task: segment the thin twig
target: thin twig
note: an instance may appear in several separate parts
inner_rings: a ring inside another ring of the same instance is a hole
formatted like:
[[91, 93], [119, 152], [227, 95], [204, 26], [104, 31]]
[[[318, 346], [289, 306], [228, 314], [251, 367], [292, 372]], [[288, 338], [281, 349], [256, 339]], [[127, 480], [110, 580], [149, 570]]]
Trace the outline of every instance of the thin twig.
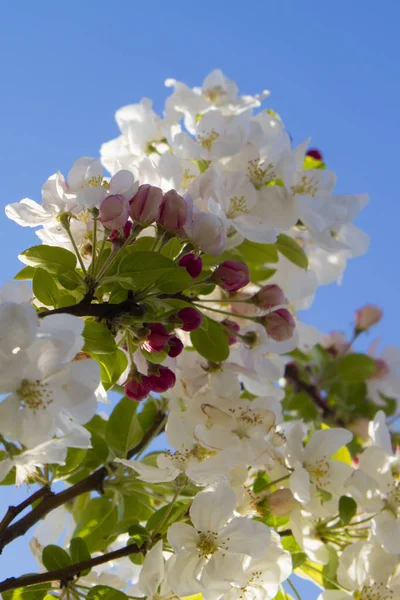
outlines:
[[[87, 492], [96, 491], [103, 494], [103, 484], [105, 479], [109, 473], [109, 469], [113, 470], [116, 466], [112, 463], [107, 466], [104, 466], [95, 471], [90, 475], [72, 486], [58, 493], [51, 496], [45, 496], [41, 502], [26, 515], [13, 524], [8, 526], [0, 535], [0, 555], [4, 547], [19, 537], [23, 536], [27, 531], [54, 509], [66, 503]], [[130, 458], [140, 452], [143, 446], [147, 445], [149, 439], [153, 437], [155, 432], [159, 432], [160, 423], [164, 421], [165, 413], [159, 413], [153, 425], [145, 434], [141, 442], [128, 452], [127, 458]]]
[[27, 498], [17, 506], [9, 506], [5, 515], [0, 523], [0, 535], [5, 531], [12, 521], [22, 512], [36, 501], [45, 497], [49, 497], [54, 496], [54, 492], [52, 492], [49, 486], [45, 485]]
[[77, 563], [58, 569], [44, 573], [25, 575], [18, 577], [11, 577], [6, 579], [0, 583], [0, 592], [3, 592], [32, 585], [55, 581], [60, 581], [60, 587], [64, 587], [82, 572], [93, 567], [106, 563], [113, 560], [134, 554], [140, 553], [143, 549], [134, 544], [129, 544], [123, 548]]

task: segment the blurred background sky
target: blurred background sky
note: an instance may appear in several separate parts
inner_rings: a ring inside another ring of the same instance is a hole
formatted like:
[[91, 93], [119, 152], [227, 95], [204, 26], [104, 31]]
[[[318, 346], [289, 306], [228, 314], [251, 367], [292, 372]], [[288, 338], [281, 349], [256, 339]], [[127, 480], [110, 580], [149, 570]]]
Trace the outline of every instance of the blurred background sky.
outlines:
[[[144, 95], [153, 99], [156, 112], [161, 112], [167, 92], [162, 82], [170, 76], [193, 86], [200, 85], [206, 74], [217, 66], [237, 82], [241, 93], [253, 94], [267, 88], [272, 92], [265, 105], [280, 113], [296, 145], [310, 135], [313, 147], [320, 148], [329, 167], [338, 173], [337, 193], [369, 192], [371, 202], [356, 223], [372, 237], [367, 256], [350, 261], [341, 286], [333, 285], [319, 289], [313, 308], [303, 315], [305, 320], [323, 330], [350, 330], [353, 310], [370, 301], [383, 307], [385, 316], [370, 338], [382, 337], [385, 344], [400, 345], [399, 293], [400, 201], [400, 173], [398, 139], [400, 39], [398, 33], [400, 5], [396, 0], [386, 0], [378, 5], [374, 0], [327, 0], [318, 3], [295, 0], [170, 1], [100, 0], [38, 1], [2, 0], [1, 7], [0, 179], [1, 283], [11, 278], [21, 267], [16, 255], [37, 242], [33, 230], [19, 227], [5, 218], [3, 206], [27, 196], [39, 201], [43, 182], [59, 168], [66, 175], [75, 159], [82, 155], [97, 156], [101, 143], [118, 135], [113, 112], [122, 105], [138, 102]], [[12, 543], [0, 558], [0, 578], [37, 569], [26, 548], [27, 541]], [[0, 487], [0, 514], [23, 493]], [[303, 584], [299, 584], [304, 598], [317, 596]]]

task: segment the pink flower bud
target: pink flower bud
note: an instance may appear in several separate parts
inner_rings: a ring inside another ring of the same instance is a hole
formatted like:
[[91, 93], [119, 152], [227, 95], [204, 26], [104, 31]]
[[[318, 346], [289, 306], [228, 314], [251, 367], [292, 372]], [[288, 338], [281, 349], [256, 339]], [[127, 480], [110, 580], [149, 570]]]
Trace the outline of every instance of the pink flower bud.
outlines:
[[[122, 245], [129, 236], [130, 236], [133, 225], [132, 221], [128, 220], [122, 229], [122, 233], [121, 235], [121, 230], [116, 229], [111, 232], [108, 239], [118, 246], [118, 245]], [[134, 239], [132, 239], [133, 243]]]
[[239, 324], [234, 321], [229, 319], [225, 319], [220, 323], [225, 327], [225, 331], [227, 335], [229, 345], [232, 345], [236, 343], [238, 338], [235, 334], [239, 332], [240, 328]]
[[323, 337], [322, 345], [328, 352], [334, 356], [340, 355], [350, 350], [351, 346], [350, 343], [342, 332], [333, 331]]
[[274, 284], [270, 284], [263, 287], [252, 297], [251, 301], [259, 307], [264, 310], [268, 310], [280, 305], [287, 304], [287, 300], [282, 290], [278, 285]]
[[279, 309], [264, 316], [262, 321], [269, 336], [276, 341], [284, 341], [289, 339], [292, 337], [295, 327], [295, 322], [290, 312], [286, 309]]
[[106, 229], [114, 230], [123, 228], [126, 224], [129, 216], [129, 204], [127, 199], [121, 195], [109, 195], [104, 198], [100, 205], [99, 212], [99, 219]]
[[383, 378], [390, 373], [390, 369], [388, 365], [384, 360], [380, 359], [375, 359], [375, 363], [376, 369], [374, 373], [368, 378], [371, 379], [381, 379]]
[[226, 228], [224, 222], [218, 216], [207, 213], [199, 213], [195, 215], [192, 230], [191, 237], [195, 245], [199, 247], [204, 252], [211, 255], [216, 256], [220, 255], [224, 251], [226, 243]]
[[309, 156], [317, 160], [323, 161], [323, 156], [321, 152], [317, 149], [310, 149], [306, 152], [306, 156]]
[[158, 219], [158, 223], [167, 230], [179, 230], [185, 225], [187, 218], [187, 206], [186, 202], [182, 196], [178, 194], [175, 190], [172, 189], [165, 194], [164, 194], [160, 210], [160, 214]]
[[375, 305], [370, 304], [363, 307], [355, 312], [355, 327], [356, 331], [360, 332], [365, 331], [380, 321], [383, 315], [382, 311], [379, 307]]
[[202, 270], [202, 261], [200, 257], [196, 257], [192, 252], [181, 257], [178, 262], [179, 265], [186, 269], [186, 270], [193, 279], [197, 278], [201, 274]]
[[163, 325], [159, 323], [154, 323], [147, 325], [151, 332], [148, 336], [146, 341], [142, 345], [143, 349], [150, 353], [159, 352], [163, 350], [167, 344], [169, 340], [169, 335], [167, 331]]
[[231, 293], [235, 292], [244, 287], [250, 282], [250, 275], [249, 270], [246, 264], [242, 262], [231, 260], [227, 260], [220, 264], [215, 270], [212, 275], [212, 281], [218, 285], [227, 292]]
[[148, 225], [155, 221], [159, 218], [161, 205], [163, 196], [162, 190], [160, 188], [146, 184], [139, 186], [139, 187], [137, 192], [130, 201], [130, 215], [133, 221], [135, 221], [142, 225]]
[[173, 335], [169, 338], [168, 344], [169, 348], [168, 355], [169, 357], [174, 358], [181, 354], [181, 351], [182, 353], [184, 347], [182, 342], [177, 336]]
[[157, 366], [158, 374], [154, 373], [149, 374], [148, 378], [151, 390], [157, 393], [162, 393], [173, 387], [175, 385], [176, 379], [175, 375], [169, 368], [161, 366]]
[[177, 314], [178, 319], [182, 322], [178, 327], [185, 331], [192, 331], [200, 327], [202, 322], [202, 316], [200, 312], [194, 308], [188, 307], [180, 310]]
[[298, 504], [295, 499], [290, 489], [284, 488], [277, 490], [268, 496], [267, 503], [270, 513], [274, 516], [278, 517], [282, 517], [288, 515]]
[[136, 374], [131, 376], [125, 384], [124, 389], [125, 395], [129, 398], [136, 401], [140, 401], [146, 398], [149, 394], [151, 390], [150, 382], [148, 377], [143, 375]]

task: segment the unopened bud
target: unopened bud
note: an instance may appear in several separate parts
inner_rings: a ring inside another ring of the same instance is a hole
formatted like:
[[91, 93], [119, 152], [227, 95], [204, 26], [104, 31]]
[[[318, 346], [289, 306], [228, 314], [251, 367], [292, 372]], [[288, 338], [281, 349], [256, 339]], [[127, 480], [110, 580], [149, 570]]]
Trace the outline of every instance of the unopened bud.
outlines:
[[276, 341], [284, 341], [290, 339], [293, 335], [295, 327], [295, 322], [290, 312], [286, 309], [279, 309], [270, 313], [262, 319], [264, 325], [269, 336]]
[[133, 221], [137, 222], [142, 225], [149, 225], [158, 219], [160, 214], [160, 209], [163, 197], [162, 189], [148, 184], [144, 184], [139, 187], [137, 192], [130, 201], [130, 215]]
[[187, 206], [186, 202], [182, 196], [172, 189], [166, 193], [163, 197], [160, 209], [160, 214], [158, 219], [158, 223], [167, 230], [179, 230], [186, 224], [187, 216]]
[[146, 398], [149, 394], [151, 390], [150, 382], [148, 377], [143, 375], [136, 374], [131, 376], [125, 384], [124, 389], [125, 395], [129, 398], [136, 401], [140, 401]]
[[228, 260], [220, 264], [215, 270], [212, 275], [211, 280], [227, 292], [233, 293], [246, 286], [250, 281], [250, 275], [249, 270], [246, 264], [240, 261]]
[[148, 335], [147, 340], [142, 344], [143, 349], [150, 353], [159, 352], [163, 350], [167, 344], [169, 340], [169, 335], [167, 331], [164, 326], [160, 323], [153, 323], [148, 325], [150, 332]]
[[157, 393], [162, 393], [173, 387], [175, 385], [176, 379], [175, 374], [167, 367], [158, 366], [157, 371], [159, 373], [152, 373], [148, 375], [149, 385], [150, 383], [151, 390]]
[[270, 284], [262, 287], [251, 299], [251, 302], [255, 304], [263, 310], [268, 310], [273, 308], [277, 306], [287, 304], [287, 300], [282, 290], [278, 285], [274, 284]]
[[188, 331], [192, 331], [200, 327], [202, 323], [202, 314], [195, 308], [188, 307], [180, 310], [176, 315], [181, 323], [178, 325], [181, 330]]
[[100, 205], [99, 214], [99, 218], [105, 229], [114, 230], [122, 229], [126, 225], [129, 215], [129, 204], [127, 199], [121, 195], [109, 195], [104, 198]]
[[181, 257], [178, 261], [178, 265], [186, 269], [186, 270], [193, 279], [197, 278], [201, 274], [202, 270], [202, 259], [194, 254], [192, 252]]
[[169, 337], [168, 344], [169, 347], [168, 354], [169, 357], [174, 358], [181, 354], [181, 351], [182, 353], [184, 347], [182, 341], [175, 335], [173, 335]]
[[309, 156], [317, 160], [323, 161], [323, 156], [320, 150], [312, 148], [313, 149], [309, 149], [306, 153], [306, 156]]
[[240, 328], [239, 324], [234, 321], [229, 319], [225, 319], [220, 323], [225, 327], [225, 331], [227, 335], [229, 345], [232, 345], [236, 343], [238, 338], [235, 334], [239, 332]]
[[374, 325], [378, 323], [381, 319], [383, 315], [382, 311], [379, 307], [375, 305], [370, 304], [363, 307], [355, 312], [355, 330], [358, 332], [362, 332], [367, 330]]
[[288, 515], [298, 504], [293, 495], [290, 489], [283, 488], [276, 491], [269, 495], [267, 499], [268, 507], [272, 516], [278, 517], [282, 517]]

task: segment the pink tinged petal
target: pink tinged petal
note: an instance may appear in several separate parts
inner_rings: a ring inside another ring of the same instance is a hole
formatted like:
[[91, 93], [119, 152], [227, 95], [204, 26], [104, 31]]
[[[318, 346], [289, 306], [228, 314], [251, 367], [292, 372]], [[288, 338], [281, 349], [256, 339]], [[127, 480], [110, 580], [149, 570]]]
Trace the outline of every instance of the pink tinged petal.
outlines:
[[137, 461], [131, 461], [117, 458], [115, 461], [120, 463], [127, 467], [132, 469], [139, 474], [139, 479], [151, 483], [160, 483], [173, 481], [180, 473], [179, 469], [169, 468], [159, 468], [144, 464]]
[[390, 510], [384, 510], [372, 520], [371, 529], [372, 533], [377, 539], [385, 551], [391, 554], [400, 554], [400, 523]]
[[139, 578], [139, 586], [142, 593], [149, 598], [155, 597], [157, 594], [159, 585], [162, 583], [165, 574], [164, 561], [162, 552], [163, 550], [163, 543], [161, 539], [147, 554], [142, 567]]
[[181, 523], [174, 523], [168, 530], [167, 537], [168, 541], [176, 552], [184, 548], [190, 550], [197, 550], [197, 545], [199, 540], [199, 536], [194, 528], [187, 524]]
[[227, 484], [221, 484], [214, 492], [200, 492], [195, 498], [190, 509], [190, 514], [193, 525], [197, 530], [204, 531], [208, 531], [218, 533], [223, 527], [227, 521], [232, 515], [236, 505], [236, 498], [235, 493]]
[[117, 172], [111, 179], [109, 183], [109, 192], [111, 195], [120, 194], [126, 196], [127, 200], [131, 199], [136, 192], [138, 187], [138, 182], [135, 182], [134, 175], [129, 171], [124, 169]]
[[259, 556], [266, 551], [270, 542], [270, 530], [266, 525], [258, 521], [254, 521], [244, 517], [236, 517], [224, 528], [223, 532], [219, 537], [219, 542], [224, 542], [224, 546], [229, 552], [249, 555], [254, 557]]
[[353, 439], [353, 434], [348, 430], [341, 428], [331, 428], [333, 429], [320, 430], [314, 433], [306, 447], [304, 453], [304, 461], [318, 460], [319, 458], [330, 457], [338, 451], [342, 447], [349, 443]]
[[289, 487], [292, 492], [295, 499], [304, 504], [307, 504], [310, 500], [310, 477], [307, 471], [302, 467], [297, 467], [290, 477], [289, 482]]
[[52, 221], [55, 215], [47, 213], [41, 205], [30, 199], [26, 198], [17, 203], [10, 204], [5, 207], [5, 212], [8, 218], [23, 226], [35, 227]]

